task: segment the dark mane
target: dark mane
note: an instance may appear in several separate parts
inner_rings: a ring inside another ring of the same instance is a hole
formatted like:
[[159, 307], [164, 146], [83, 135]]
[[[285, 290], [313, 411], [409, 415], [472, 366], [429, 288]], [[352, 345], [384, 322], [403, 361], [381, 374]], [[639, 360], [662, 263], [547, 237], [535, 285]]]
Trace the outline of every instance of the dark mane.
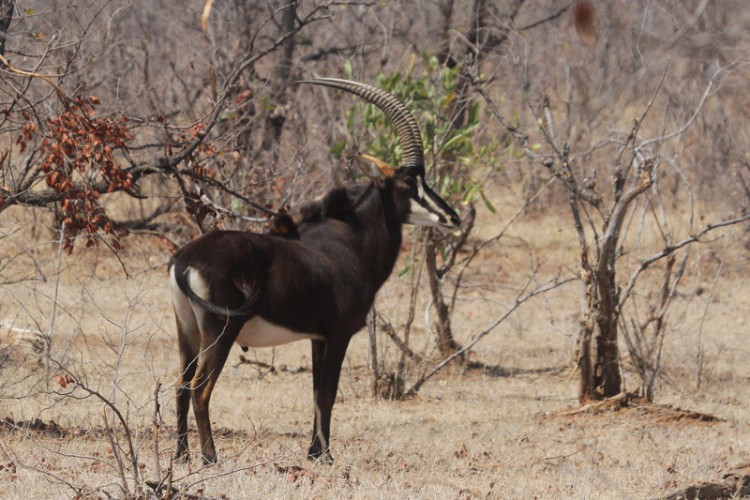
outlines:
[[317, 220], [328, 217], [337, 218], [347, 213], [354, 208], [360, 198], [370, 185], [357, 185], [333, 189], [321, 198], [316, 199], [301, 206], [292, 218], [298, 224]]
[[325, 195], [308, 202], [291, 212], [281, 212], [271, 219], [270, 234], [288, 237], [299, 237], [298, 226], [305, 223], [315, 222], [327, 218], [341, 218], [351, 211], [365, 194], [372, 184], [365, 184], [333, 189]]

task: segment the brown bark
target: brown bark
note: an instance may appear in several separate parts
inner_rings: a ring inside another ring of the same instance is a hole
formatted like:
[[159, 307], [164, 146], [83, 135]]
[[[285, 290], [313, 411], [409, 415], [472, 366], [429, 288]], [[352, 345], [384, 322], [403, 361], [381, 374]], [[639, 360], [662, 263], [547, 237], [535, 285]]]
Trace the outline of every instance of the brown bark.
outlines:
[[594, 286], [591, 279], [591, 274], [583, 271], [583, 290], [584, 296], [583, 309], [581, 316], [579, 335], [577, 342], [577, 350], [576, 361], [579, 372], [579, 386], [578, 395], [579, 403], [583, 404], [591, 399], [594, 392], [594, 380], [592, 376], [593, 370], [591, 356], [591, 344], [594, 328], [593, 322], [591, 316], [593, 300]]
[[[227, 108], [234, 110], [234, 119], [220, 120], [217, 126], [218, 135], [232, 138], [231, 148], [239, 154], [238, 160], [243, 170], [250, 170], [257, 143], [255, 139], [257, 114], [255, 88], [253, 84], [255, 77], [255, 67], [252, 65], [245, 69], [227, 90]], [[241, 29], [236, 54], [226, 54], [223, 47], [230, 44], [227, 34], [216, 30], [207, 32], [214, 50], [212, 58], [211, 75], [213, 86], [214, 99], [218, 99], [220, 75], [229, 71], [236, 60], [242, 60], [250, 57], [254, 49], [251, 29], [257, 11], [244, 4], [244, 0], [235, 0], [229, 4], [221, 5], [231, 12], [239, 26], [248, 26], [247, 31]]]
[[593, 384], [591, 354], [591, 341], [593, 334], [592, 310], [594, 310], [595, 296], [596, 292], [588, 254], [588, 248], [578, 206], [578, 200], [577, 196], [571, 196], [570, 205], [579, 242], [581, 265], [581, 278], [583, 285], [583, 291], [581, 319], [577, 348], [576, 361], [579, 372], [579, 386], [578, 397], [581, 404], [591, 399], [594, 388]]
[[593, 392], [593, 384], [591, 358], [590, 354], [591, 348], [591, 339], [593, 331], [592, 325], [584, 319], [581, 323], [577, 348], [577, 367], [579, 371], [579, 382], [578, 395], [579, 403], [583, 404], [592, 398], [590, 396]]
[[435, 326], [435, 333], [437, 346], [442, 356], [447, 357], [462, 347], [455, 340], [452, 333], [450, 313], [449, 308], [444, 299], [440, 284], [436, 262], [437, 249], [434, 240], [429, 236], [425, 249], [426, 255], [426, 264], [429, 284], [433, 302], [435, 308], [438, 316]]
[[625, 217], [632, 202], [649, 189], [652, 183], [650, 165], [648, 165], [635, 186], [620, 197], [624, 184], [620, 185], [616, 177], [616, 186], [617, 195], [615, 205], [606, 222], [594, 278], [597, 295], [596, 310], [595, 314], [597, 327], [596, 346], [596, 357], [594, 367], [594, 397], [599, 398], [611, 397], [622, 391], [618, 342], [619, 295], [616, 283], [616, 255], [619, 237]]
[[[295, 45], [295, 37], [291, 36], [282, 45], [282, 59], [277, 65], [272, 86], [276, 97], [276, 102], [273, 108], [266, 118], [261, 146], [263, 151], [274, 151], [274, 146], [279, 142], [286, 119], [287, 89], [291, 78]], [[280, 28], [281, 34], [289, 33], [294, 30], [297, 17], [298, 0], [282, 0], [289, 3], [283, 9]], [[274, 159], [277, 153], [274, 152]]]
[[8, 31], [13, 17], [14, 7], [14, 0], [0, 0], [0, 56], [5, 56], [5, 49], [8, 35]]
[[615, 268], [607, 265], [605, 273], [597, 273], [595, 280], [598, 293], [598, 303], [596, 309], [596, 322], [597, 326], [596, 345], [596, 357], [594, 365], [593, 380], [594, 399], [613, 397], [622, 391], [622, 380], [620, 375], [617, 322], [619, 317], [617, 292], [615, 281]]
[[438, 39], [437, 43], [438, 51], [437, 56], [440, 63], [452, 67], [457, 63], [451, 54], [450, 35], [453, 23], [454, 0], [444, 0], [439, 6], [442, 17], [441, 28], [438, 34]]
[[506, 12], [502, 14], [498, 11], [497, 2], [493, 2], [488, 0], [475, 0], [472, 10], [473, 14], [471, 22], [471, 27], [467, 34], [467, 39], [472, 43], [478, 51], [475, 56], [491, 52], [495, 48], [503, 44], [507, 38], [509, 33], [508, 29], [497, 24], [493, 25], [492, 21], [499, 18], [503, 18], [513, 22], [526, 0], [512, 0], [507, 6]]

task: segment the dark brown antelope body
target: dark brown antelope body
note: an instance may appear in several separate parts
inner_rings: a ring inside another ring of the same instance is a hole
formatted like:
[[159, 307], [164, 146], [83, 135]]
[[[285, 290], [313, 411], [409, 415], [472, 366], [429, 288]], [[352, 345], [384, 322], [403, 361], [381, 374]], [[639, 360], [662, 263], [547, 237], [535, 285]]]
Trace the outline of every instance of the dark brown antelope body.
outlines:
[[[363, 327], [378, 290], [392, 271], [401, 243], [402, 224], [409, 223], [439, 227], [457, 227], [459, 220], [455, 212], [424, 183], [424, 166], [411, 158], [401, 169], [383, 173], [383, 178], [367, 185], [335, 189], [313, 205], [315, 209], [287, 233], [265, 235], [236, 231], [213, 231], [187, 244], [175, 253], [170, 263], [170, 275], [180, 350], [181, 374], [177, 390], [177, 458], [187, 455], [187, 417], [191, 396], [204, 460], [212, 463], [216, 458], [209, 417], [209, 399], [233, 343], [251, 347], [268, 347], [303, 339], [312, 339], [312, 362], [315, 416], [309, 457], [331, 461], [329, 446], [331, 413], [336, 395], [341, 367], [351, 337]], [[343, 88], [373, 102], [383, 109], [393, 97], [373, 87], [340, 80], [324, 79], [308, 82]], [[397, 115], [412, 127], [416, 127], [412, 117]], [[422, 161], [421, 140], [417, 133], [419, 144], [416, 161]], [[410, 143], [403, 151], [415, 151], [415, 146]], [[402, 143], [405, 135], [399, 127]]]

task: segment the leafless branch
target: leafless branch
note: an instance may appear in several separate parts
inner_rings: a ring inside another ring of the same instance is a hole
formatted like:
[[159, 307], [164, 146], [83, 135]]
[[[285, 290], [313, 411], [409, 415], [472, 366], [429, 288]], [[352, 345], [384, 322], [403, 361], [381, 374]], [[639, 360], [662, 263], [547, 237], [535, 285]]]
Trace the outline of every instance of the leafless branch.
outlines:
[[512, 305], [500, 316], [494, 320], [491, 324], [472, 337], [461, 349], [457, 350], [447, 357], [432, 367], [415, 382], [405, 393], [405, 397], [410, 397], [415, 395], [427, 381], [457, 358], [464, 355], [480, 341], [493, 331], [509, 317], [514, 312], [527, 301], [539, 295], [559, 287], [573, 280], [575, 278], [559, 279], [555, 279], [547, 284], [529, 291], [528, 288], [532, 282], [531, 278], [521, 292], [516, 298]]
[[639, 266], [632, 274], [628, 282], [621, 295], [621, 304], [625, 303], [630, 295], [641, 273], [656, 262], [684, 247], [693, 243], [699, 242], [701, 237], [717, 229], [734, 225], [750, 220], [750, 214], [746, 214], [741, 216], [715, 223], [708, 224], [701, 229], [696, 233], [672, 245], [669, 245], [659, 252], [642, 260]]
[[[727, 65], [716, 70], [712, 76], [692, 114], [683, 125], [672, 132], [642, 142], [636, 147], [636, 151], [640, 152], [649, 146], [656, 143], [664, 142], [671, 139], [679, 137], [691, 126], [699, 115], [707, 99], [720, 88], [722, 83], [716, 83], [719, 79], [719, 77], [725, 75], [734, 68], [742, 64], [746, 64], [742, 61], [735, 61]], [[716, 84], [717, 88], [713, 89]]]

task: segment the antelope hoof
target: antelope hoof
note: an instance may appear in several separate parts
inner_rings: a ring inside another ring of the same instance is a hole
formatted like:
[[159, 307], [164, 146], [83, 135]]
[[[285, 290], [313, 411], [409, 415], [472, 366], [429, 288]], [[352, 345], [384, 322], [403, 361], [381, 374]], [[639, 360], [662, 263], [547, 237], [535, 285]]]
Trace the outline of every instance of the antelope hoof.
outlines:
[[317, 446], [311, 446], [308, 452], [307, 459], [315, 461], [327, 465], [331, 465], [335, 462], [331, 455], [330, 450], [321, 451]]
[[203, 461], [204, 465], [212, 465], [216, 463], [217, 463], [217, 456], [214, 454], [203, 454]]
[[179, 463], [186, 463], [190, 462], [190, 455], [186, 449], [178, 449], [174, 456], [174, 462]]

